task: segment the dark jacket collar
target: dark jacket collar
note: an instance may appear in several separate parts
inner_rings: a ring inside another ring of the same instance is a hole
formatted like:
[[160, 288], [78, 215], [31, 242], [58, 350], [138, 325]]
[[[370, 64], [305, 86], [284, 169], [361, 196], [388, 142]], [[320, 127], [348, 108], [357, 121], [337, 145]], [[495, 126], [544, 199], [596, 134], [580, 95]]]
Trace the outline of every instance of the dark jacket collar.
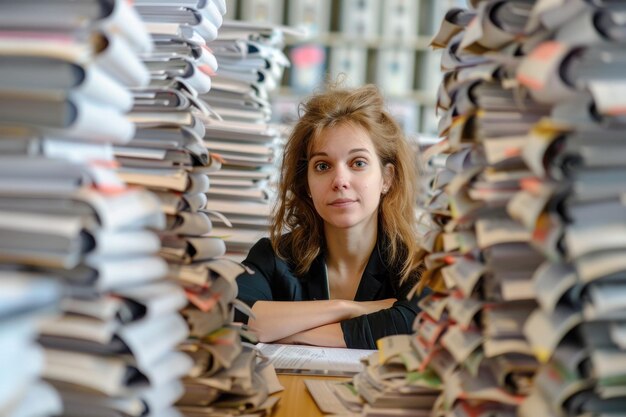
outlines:
[[[385, 280], [388, 279], [389, 273], [388, 269], [384, 261], [382, 251], [380, 247], [383, 243], [380, 238], [372, 251], [362, 276], [355, 297], [355, 301], [366, 301], [375, 299], [381, 288]], [[327, 272], [325, 258], [325, 252], [321, 252], [319, 256], [314, 260], [307, 274], [305, 275], [303, 285], [308, 291], [311, 300], [329, 300], [329, 290]]]

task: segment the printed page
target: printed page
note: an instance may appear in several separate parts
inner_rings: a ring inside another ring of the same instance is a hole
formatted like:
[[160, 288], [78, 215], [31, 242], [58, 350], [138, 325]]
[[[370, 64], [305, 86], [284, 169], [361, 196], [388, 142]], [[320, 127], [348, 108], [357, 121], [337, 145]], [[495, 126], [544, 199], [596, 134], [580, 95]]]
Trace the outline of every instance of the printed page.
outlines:
[[360, 358], [365, 358], [376, 350], [352, 349], [294, 345], [274, 344], [258, 343], [257, 347], [263, 354], [269, 358], [270, 362], [276, 369], [277, 373], [294, 373], [313, 374], [336, 375], [342, 376], [355, 374], [363, 370], [363, 365]]
[[335, 388], [339, 383], [336, 381], [323, 380], [317, 379], [306, 379], [304, 382], [307, 389], [313, 398], [317, 406], [325, 414], [346, 415], [358, 415], [352, 413], [352, 411], [344, 405], [335, 392]]

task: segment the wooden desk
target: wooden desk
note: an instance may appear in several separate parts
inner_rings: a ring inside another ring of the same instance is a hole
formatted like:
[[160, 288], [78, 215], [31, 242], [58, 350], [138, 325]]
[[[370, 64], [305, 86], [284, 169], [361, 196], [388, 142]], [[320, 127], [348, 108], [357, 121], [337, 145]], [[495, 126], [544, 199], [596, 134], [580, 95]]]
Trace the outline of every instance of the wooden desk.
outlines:
[[273, 395], [281, 397], [272, 416], [273, 417], [319, 417], [324, 416], [315, 403], [308, 391], [304, 383], [304, 379], [314, 379], [312, 378], [339, 380], [347, 380], [350, 378], [342, 377], [319, 376], [307, 375], [293, 375], [279, 374], [278, 379], [285, 390]]

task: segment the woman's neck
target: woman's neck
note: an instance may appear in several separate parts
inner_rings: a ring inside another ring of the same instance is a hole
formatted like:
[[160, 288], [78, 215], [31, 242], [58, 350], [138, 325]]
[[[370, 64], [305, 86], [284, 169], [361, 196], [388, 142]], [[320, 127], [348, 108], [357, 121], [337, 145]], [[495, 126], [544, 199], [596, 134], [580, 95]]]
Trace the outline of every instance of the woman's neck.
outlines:
[[378, 231], [376, 222], [372, 227], [357, 229], [352, 228], [348, 229], [325, 228], [325, 233], [327, 253], [326, 260], [329, 267], [342, 269], [347, 268], [351, 269], [356, 267], [361, 268], [365, 266], [376, 244]]

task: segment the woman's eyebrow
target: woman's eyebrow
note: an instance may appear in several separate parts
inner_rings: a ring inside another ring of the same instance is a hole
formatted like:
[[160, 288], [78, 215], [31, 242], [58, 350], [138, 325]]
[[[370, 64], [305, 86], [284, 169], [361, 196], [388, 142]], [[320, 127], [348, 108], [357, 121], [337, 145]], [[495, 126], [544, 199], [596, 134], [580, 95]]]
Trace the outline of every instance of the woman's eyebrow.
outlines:
[[[347, 153], [351, 154], [361, 152], [371, 153], [370, 152], [367, 148], [354, 148], [356, 149], [352, 149]], [[325, 152], [315, 152], [310, 155], [309, 159], [312, 159], [313, 157], [320, 156], [326, 156], [327, 158], [328, 154]]]
[[312, 159], [313, 157], [320, 156], [326, 156], [326, 157], [329, 155], [325, 152], [315, 152], [310, 155], [309, 159]]

